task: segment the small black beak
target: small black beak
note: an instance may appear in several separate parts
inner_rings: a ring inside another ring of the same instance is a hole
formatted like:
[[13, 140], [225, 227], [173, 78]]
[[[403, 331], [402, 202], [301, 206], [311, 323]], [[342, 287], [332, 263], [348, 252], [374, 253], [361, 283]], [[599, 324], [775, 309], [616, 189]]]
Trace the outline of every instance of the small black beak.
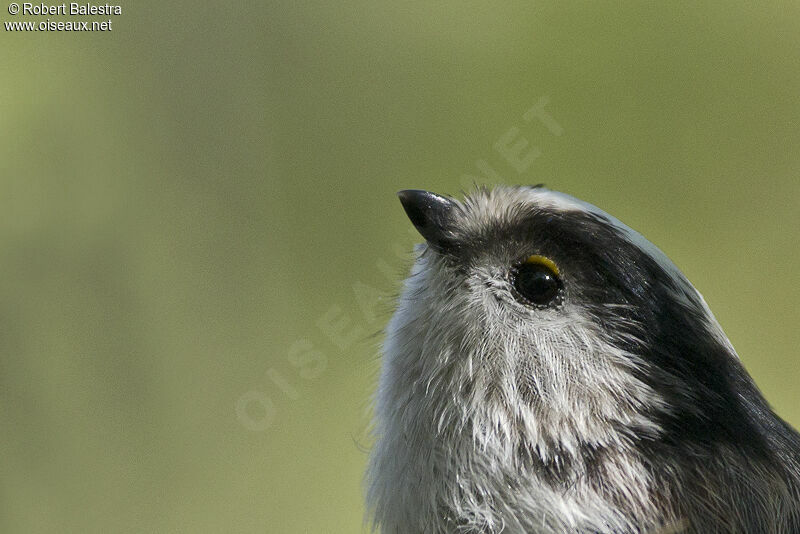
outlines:
[[419, 190], [404, 190], [398, 192], [398, 196], [409, 218], [419, 232], [429, 244], [441, 250], [446, 249], [451, 240], [448, 228], [450, 223], [450, 215], [456, 204], [453, 200], [427, 191]]

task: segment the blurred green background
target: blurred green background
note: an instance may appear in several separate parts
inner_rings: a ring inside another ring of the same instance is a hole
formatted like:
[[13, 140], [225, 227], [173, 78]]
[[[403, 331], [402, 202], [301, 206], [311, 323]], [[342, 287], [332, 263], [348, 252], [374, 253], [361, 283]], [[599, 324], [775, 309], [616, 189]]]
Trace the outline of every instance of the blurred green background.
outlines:
[[[0, 275], [0, 532], [221, 532], [348, 533], [364, 531], [361, 481], [369, 440], [369, 400], [378, 368], [377, 346], [415, 236], [394, 194], [397, 189], [418, 187], [457, 195], [466, 182], [544, 183], [599, 205], [640, 231], [676, 261], [706, 298], [770, 402], [794, 425], [800, 425], [798, 236], [800, 231], [800, 3], [601, 2], [275, 3], [209, 4], [127, 2], [109, 33], [0, 32]], [[536, 147], [541, 155], [516, 169], [493, 147], [505, 135]], [[521, 116], [542, 98], [558, 128]], [[2, 20], [71, 20], [67, 17], [10, 17], [3, 4]]]

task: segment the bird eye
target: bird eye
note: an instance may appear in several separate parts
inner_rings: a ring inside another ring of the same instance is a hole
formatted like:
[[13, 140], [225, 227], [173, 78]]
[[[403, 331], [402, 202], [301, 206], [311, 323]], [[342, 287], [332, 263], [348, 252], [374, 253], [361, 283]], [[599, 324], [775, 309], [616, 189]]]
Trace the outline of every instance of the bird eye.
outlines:
[[518, 294], [528, 303], [538, 306], [547, 306], [557, 301], [561, 292], [560, 271], [553, 261], [546, 257], [535, 255], [528, 258], [512, 270], [511, 275], [513, 287]]

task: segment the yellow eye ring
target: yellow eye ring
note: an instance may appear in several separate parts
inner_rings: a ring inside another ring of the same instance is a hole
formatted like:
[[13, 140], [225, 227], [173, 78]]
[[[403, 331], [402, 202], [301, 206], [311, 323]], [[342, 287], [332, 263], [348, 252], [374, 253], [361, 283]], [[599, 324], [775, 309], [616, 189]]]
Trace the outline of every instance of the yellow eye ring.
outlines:
[[523, 263], [525, 264], [540, 265], [546, 268], [550, 271], [555, 275], [558, 276], [560, 275], [560, 271], [556, 264], [550, 259], [546, 257], [539, 255], [530, 255]]

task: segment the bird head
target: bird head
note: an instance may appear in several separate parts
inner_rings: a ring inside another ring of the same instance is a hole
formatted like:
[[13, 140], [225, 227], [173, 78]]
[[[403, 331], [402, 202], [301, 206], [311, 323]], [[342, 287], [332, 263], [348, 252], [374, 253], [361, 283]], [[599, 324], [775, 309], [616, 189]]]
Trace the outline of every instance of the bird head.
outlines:
[[577, 454], [587, 447], [596, 448], [644, 439], [735, 439], [747, 426], [738, 397], [755, 389], [701, 295], [666, 256], [638, 233], [598, 208], [567, 195], [536, 186], [480, 189], [460, 201], [418, 189], [398, 193], [409, 218], [426, 242], [417, 248], [416, 262], [387, 333], [383, 391], [390, 391], [395, 412], [405, 406], [424, 414], [415, 425], [425, 421], [432, 433], [468, 432], [480, 446], [518, 449], [526, 443], [532, 455], [546, 461]]

